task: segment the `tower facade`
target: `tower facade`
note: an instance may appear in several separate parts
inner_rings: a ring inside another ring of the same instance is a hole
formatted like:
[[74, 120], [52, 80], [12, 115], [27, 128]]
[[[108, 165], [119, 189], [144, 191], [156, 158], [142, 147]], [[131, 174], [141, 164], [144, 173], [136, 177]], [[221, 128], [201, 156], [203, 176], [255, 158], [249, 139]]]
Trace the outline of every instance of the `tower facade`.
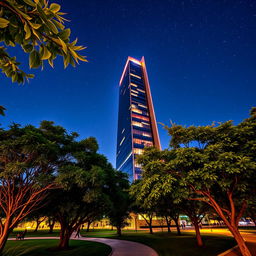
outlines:
[[116, 168], [128, 174], [130, 181], [140, 179], [142, 172], [141, 167], [136, 162], [136, 156], [142, 154], [145, 147], [154, 146], [159, 149], [161, 148], [153, 105], [144, 57], [140, 61], [131, 57], [128, 57], [119, 84], [119, 101], [118, 124], [117, 140], [116, 163]]

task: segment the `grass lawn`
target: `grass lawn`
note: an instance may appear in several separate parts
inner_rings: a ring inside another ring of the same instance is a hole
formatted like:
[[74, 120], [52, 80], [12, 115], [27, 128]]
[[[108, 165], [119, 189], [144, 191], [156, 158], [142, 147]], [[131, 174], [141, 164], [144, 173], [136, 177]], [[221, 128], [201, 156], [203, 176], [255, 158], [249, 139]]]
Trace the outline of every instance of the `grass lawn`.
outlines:
[[[49, 234], [48, 231], [49, 230], [38, 230], [37, 232], [33, 232], [33, 230], [27, 230], [26, 236], [24, 237], [53, 237], [58, 236], [58, 238], [60, 233], [59, 230], [54, 230], [53, 234]], [[24, 231], [24, 229], [16, 229], [10, 234], [10, 238], [11, 236], [12, 238], [17, 236], [17, 235], [20, 231]]]
[[70, 240], [70, 250], [64, 251], [56, 251], [56, 247], [59, 241], [55, 240], [24, 240], [22, 241], [8, 241], [5, 248], [3, 256], [105, 256], [109, 255], [111, 251], [110, 247], [104, 244], [100, 243], [85, 241], [78, 241]]
[[144, 231], [136, 232], [132, 231], [127, 231], [123, 232], [123, 236], [120, 238], [116, 237], [115, 231], [107, 230], [100, 231], [96, 231], [87, 233], [82, 231], [82, 234], [86, 236], [99, 237], [111, 238], [128, 240], [142, 243], [147, 245], [153, 248], [158, 252], [159, 256], [215, 256], [231, 248], [236, 245], [235, 241], [232, 238], [224, 236], [213, 234], [202, 235], [205, 244], [206, 245], [202, 248], [197, 247], [196, 242], [195, 235], [192, 233], [185, 233], [181, 236], [177, 236], [174, 232], [170, 234], [163, 232], [158, 232], [151, 235]]

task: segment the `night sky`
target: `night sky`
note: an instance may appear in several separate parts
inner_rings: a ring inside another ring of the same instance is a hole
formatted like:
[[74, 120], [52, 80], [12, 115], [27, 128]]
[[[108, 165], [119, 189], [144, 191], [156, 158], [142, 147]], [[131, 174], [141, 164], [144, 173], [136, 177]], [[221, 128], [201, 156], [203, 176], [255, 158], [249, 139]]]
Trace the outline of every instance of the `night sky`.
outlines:
[[[118, 83], [128, 55], [137, 58], [145, 57], [157, 121], [166, 124], [171, 120], [176, 123], [186, 125], [206, 125], [216, 121], [234, 120], [235, 124], [246, 118], [251, 107], [256, 105], [256, 1], [216, 0], [196, 0], [192, 1], [170, 0], [81, 0], [67, 1], [54, 1], [61, 4], [63, 12], [68, 12], [67, 18], [72, 21], [67, 25], [72, 28], [72, 39], [78, 37], [80, 44], [88, 47], [84, 52], [90, 63], [82, 63], [75, 69], [71, 67], [64, 70], [61, 57], [56, 61], [54, 70], [47, 65], [44, 70], [31, 70], [37, 77], [25, 85], [13, 84], [1, 74], [0, 95], [0, 104], [7, 108], [6, 117], [0, 117], [0, 123], [5, 127], [12, 122], [39, 125], [41, 120], [52, 120], [63, 126], [69, 131], [77, 131], [82, 137], [95, 136], [100, 144], [100, 150], [115, 166], [115, 158], [118, 106]], [[22, 68], [29, 72], [27, 56], [17, 47], [9, 50], [23, 63]], [[163, 149], [168, 147], [169, 139], [164, 129], [159, 125], [160, 137]]]

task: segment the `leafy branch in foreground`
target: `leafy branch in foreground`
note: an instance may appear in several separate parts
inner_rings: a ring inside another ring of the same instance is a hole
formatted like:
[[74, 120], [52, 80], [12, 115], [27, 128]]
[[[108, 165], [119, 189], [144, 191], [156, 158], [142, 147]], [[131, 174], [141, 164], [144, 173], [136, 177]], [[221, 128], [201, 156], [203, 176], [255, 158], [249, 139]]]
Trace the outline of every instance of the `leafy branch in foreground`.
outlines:
[[19, 68], [20, 63], [15, 59], [17, 58], [9, 55], [6, 47], [20, 45], [25, 53], [29, 53], [29, 64], [30, 68], [36, 68], [43, 67], [45, 59], [53, 68], [53, 61], [58, 55], [63, 56], [63, 60], [65, 69], [70, 64], [74, 67], [79, 61], [87, 61], [84, 56], [81, 55], [77, 52], [85, 49], [85, 47], [77, 45], [77, 39], [72, 42], [70, 40], [71, 29], [65, 27], [64, 22], [68, 21], [63, 17], [66, 13], [60, 12], [61, 7], [59, 4], [53, 3], [49, 4], [47, 0], [0, 0], [0, 42], [2, 42], [6, 45], [0, 45], [0, 68], [5, 75], [11, 78], [13, 82], [23, 83], [30, 78], [34, 78], [34, 74], [27, 74]]

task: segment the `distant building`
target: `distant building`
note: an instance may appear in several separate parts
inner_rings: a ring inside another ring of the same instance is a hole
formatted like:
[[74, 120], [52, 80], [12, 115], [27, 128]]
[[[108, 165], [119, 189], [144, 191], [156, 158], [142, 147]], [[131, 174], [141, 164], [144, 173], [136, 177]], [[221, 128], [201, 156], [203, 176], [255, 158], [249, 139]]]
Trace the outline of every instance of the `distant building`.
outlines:
[[161, 148], [153, 105], [144, 57], [140, 61], [131, 57], [128, 57], [120, 80], [119, 95], [118, 129], [117, 136], [116, 167], [117, 169], [127, 173], [129, 176], [130, 181], [140, 179], [142, 171], [140, 167], [135, 161], [137, 155], [142, 154], [144, 147], [153, 146], [159, 149]]

